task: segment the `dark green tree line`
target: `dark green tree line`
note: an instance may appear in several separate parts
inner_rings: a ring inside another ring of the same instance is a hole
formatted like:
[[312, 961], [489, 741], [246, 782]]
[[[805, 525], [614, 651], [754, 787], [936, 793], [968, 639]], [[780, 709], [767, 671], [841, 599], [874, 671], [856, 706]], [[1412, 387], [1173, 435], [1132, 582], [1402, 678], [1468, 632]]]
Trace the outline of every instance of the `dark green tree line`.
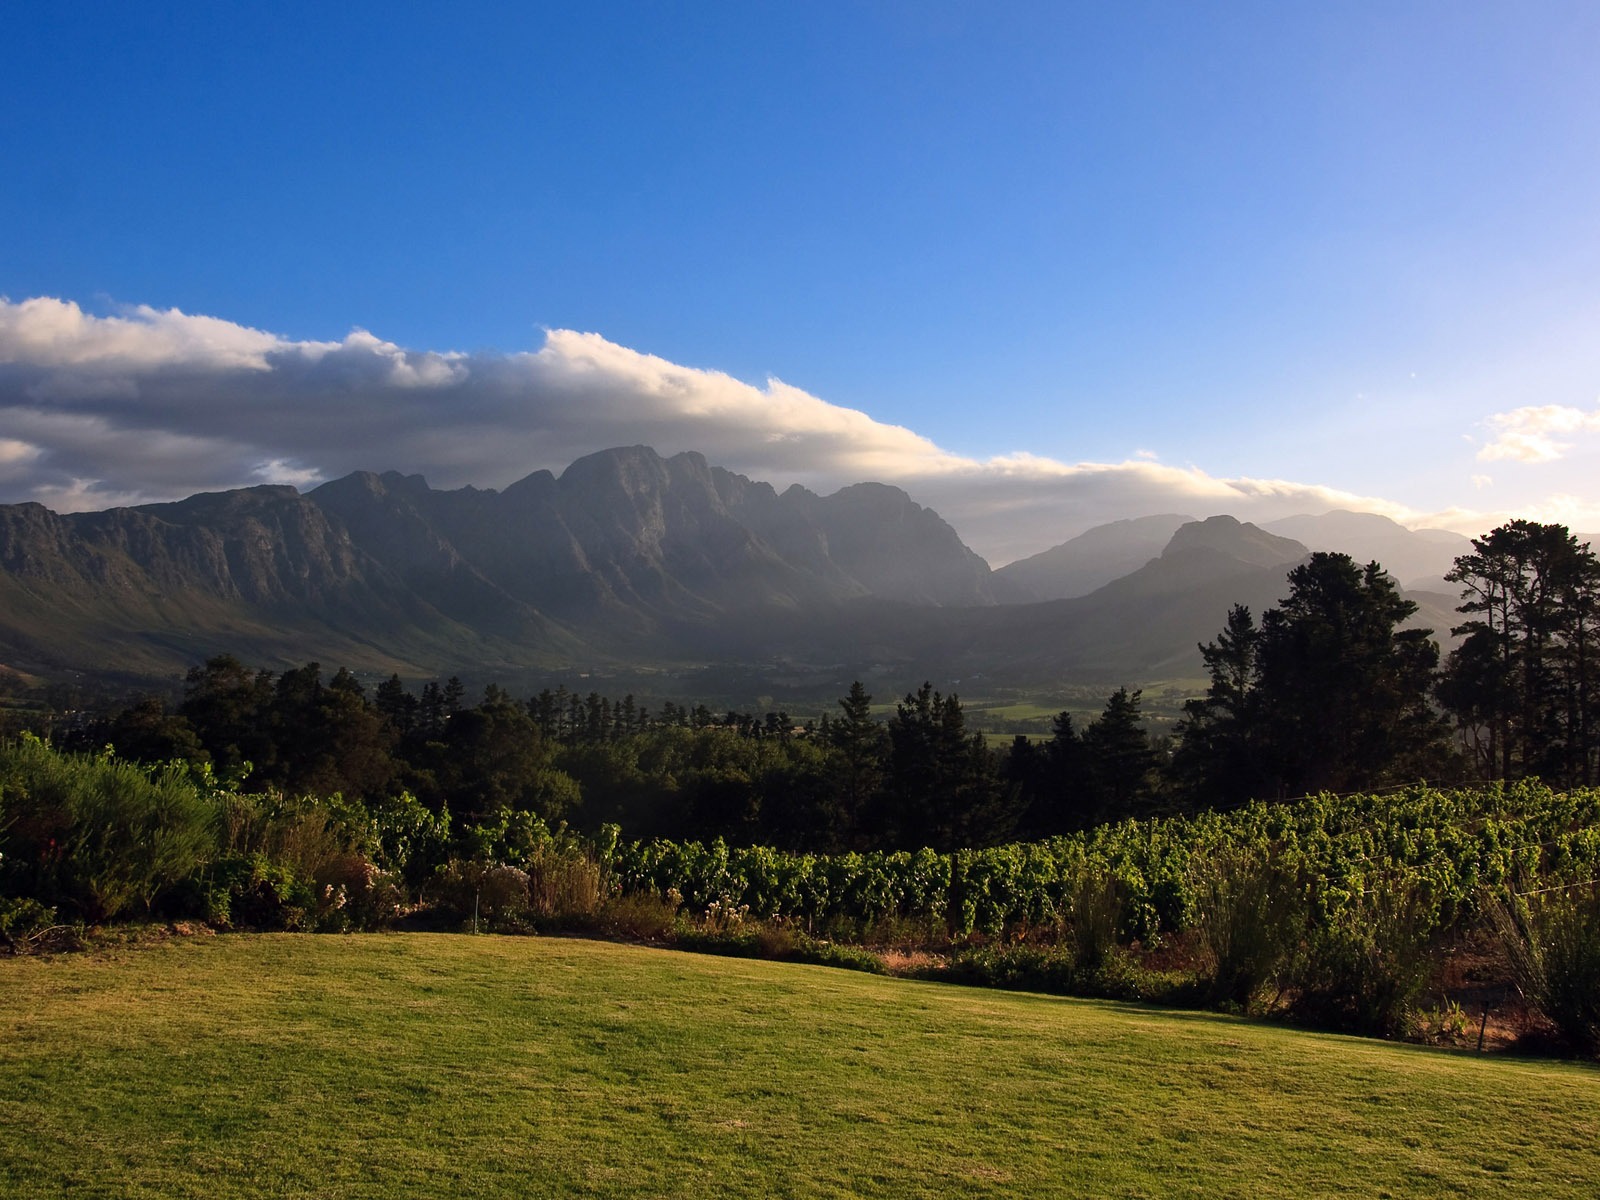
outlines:
[[1455, 718], [1461, 737], [1483, 777], [1505, 779], [1534, 775], [1565, 784], [1588, 784], [1596, 781], [1600, 721], [1597, 717], [1596, 619], [1600, 598], [1600, 561], [1563, 526], [1516, 520], [1473, 541], [1474, 553], [1459, 558], [1447, 578], [1462, 585], [1460, 612], [1470, 618], [1452, 632], [1463, 639], [1446, 662], [1437, 694]]
[[1359, 566], [1345, 554], [1318, 553], [1289, 573], [1289, 595], [1256, 625], [1247, 609], [1235, 606], [1218, 641], [1200, 647], [1211, 679], [1206, 696], [1186, 704], [1173, 771], [1193, 804], [1227, 807], [1254, 798], [1283, 798], [1321, 791], [1353, 791], [1448, 771], [1450, 754], [1444, 723], [1430, 702], [1439, 651], [1428, 630], [1401, 626], [1416, 610], [1377, 563]]

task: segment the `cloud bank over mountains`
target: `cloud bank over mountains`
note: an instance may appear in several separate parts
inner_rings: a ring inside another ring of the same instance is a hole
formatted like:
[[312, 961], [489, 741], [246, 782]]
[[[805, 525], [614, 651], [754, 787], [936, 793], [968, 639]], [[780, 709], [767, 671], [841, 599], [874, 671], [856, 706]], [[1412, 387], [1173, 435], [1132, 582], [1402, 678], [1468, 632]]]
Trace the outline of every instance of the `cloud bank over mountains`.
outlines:
[[[465, 354], [407, 350], [359, 329], [338, 342], [296, 341], [213, 317], [137, 306], [103, 317], [57, 298], [0, 301], [0, 502], [37, 501], [60, 511], [97, 509], [265, 482], [304, 486], [358, 469], [420, 472], [435, 486], [503, 486], [541, 467], [558, 471], [581, 455], [617, 444], [649, 444], [664, 454], [697, 449], [719, 465], [783, 486], [794, 481], [823, 492], [867, 479], [897, 484], [950, 521], [974, 549], [996, 565], [1044, 549], [1097, 523], [1158, 512], [1229, 513], [1250, 521], [1344, 507], [1379, 512], [1406, 523], [1447, 524], [1477, 532], [1488, 525], [1465, 509], [1423, 514], [1380, 499], [1284, 480], [1219, 477], [1138, 457], [1121, 463], [1067, 463], [1022, 453], [979, 460], [948, 451], [915, 432], [833, 404], [773, 378], [760, 386], [628, 349], [595, 334], [552, 329], [536, 352]], [[1543, 451], [1537, 435], [1589, 427], [1509, 413], [1496, 429], [1503, 439], [1525, 435], [1523, 458]]]
[[1484, 422], [1494, 433], [1494, 440], [1485, 444], [1478, 453], [1478, 458], [1485, 461], [1511, 460], [1529, 463], [1553, 462], [1564, 457], [1575, 447], [1570, 438], [1583, 434], [1600, 432], [1600, 408], [1587, 412], [1565, 404], [1521, 407], [1507, 412], [1493, 414]]

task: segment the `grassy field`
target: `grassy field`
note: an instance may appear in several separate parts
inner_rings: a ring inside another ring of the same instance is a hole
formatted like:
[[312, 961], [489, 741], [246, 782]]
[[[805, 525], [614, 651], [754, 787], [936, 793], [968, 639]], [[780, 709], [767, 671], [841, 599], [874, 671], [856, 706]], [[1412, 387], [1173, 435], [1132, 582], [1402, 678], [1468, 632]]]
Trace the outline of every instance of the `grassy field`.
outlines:
[[886, 979], [840, 971], [569, 940], [438, 935], [234, 935], [43, 959], [0, 960], [0, 1195], [21, 1197], [898, 1196], [1594, 1196], [1600, 1166], [1600, 1070], [1566, 1064], [1494, 1059], [1299, 1032], [1223, 1018]]

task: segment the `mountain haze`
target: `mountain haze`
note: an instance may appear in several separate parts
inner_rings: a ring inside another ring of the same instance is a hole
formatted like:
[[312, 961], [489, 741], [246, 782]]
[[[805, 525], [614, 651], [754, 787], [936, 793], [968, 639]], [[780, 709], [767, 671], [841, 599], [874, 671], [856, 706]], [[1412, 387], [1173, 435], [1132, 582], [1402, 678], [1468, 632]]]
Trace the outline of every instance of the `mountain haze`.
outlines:
[[1016, 596], [1029, 600], [1065, 599], [1090, 593], [1097, 588], [1135, 570], [1160, 554], [1176, 530], [1195, 518], [1172, 514], [1162, 514], [1113, 522], [1093, 528], [1051, 549], [996, 569], [994, 577], [1013, 585]]
[[1445, 590], [1443, 577], [1453, 566], [1455, 558], [1472, 552], [1470, 539], [1449, 531], [1436, 529], [1410, 530], [1381, 515], [1337, 510], [1316, 516], [1300, 515], [1262, 523], [1264, 529], [1300, 541], [1313, 550], [1346, 553], [1360, 563], [1378, 561], [1402, 587]]
[[941, 518], [893, 487], [865, 483], [824, 497], [795, 486], [784, 492], [710, 465], [696, 453], [663, 458], [644, 446], [603, 451], [576, 461], [558, 478], [541, 470], [501, 491], [470, 488], [436, 492], [419, 476], [358, 472], [301, 494], [292, 488], [265, 486], [107, 512], [58, 515], [37, 505], [0, 506], [0, 652], [12, 663], [135, 670], [173, 669], [219, 648], [278, 662], [318, 655], [360, 666], [430, 672], [456, 665], [554, 666], [615, 655], [664, 654], [681, 629], [714, 625], [733, 611], [795, 610], [866, 598], [920, 605], [984, 606], [994, 603], [988, 568]]
[[[865, 482], [823, 497], [797, 485], [783, 491], [711, 465], [696, 452], [666, 458], [638, 445], [586, 455], [558, 475], [539, 470], [504, 489], [433, 489], [417, 474], [355, 472], [302, 494], [290, 487], [264, 486], [106, 512], [58, 515], [35, 504], [0, 507], [0, 665], [40, 672], [71, 670], [170, 674], [221, 650], [270, 667], [315, 660], [417, 677], [465, 670], [483, 675], [605, 667], [735, 664], [767, 672], [889, 673], [899, 679], [985, 677], [999, 684], [1042, 684], [1071, 678], [1117, 682], [1198, 675], [1198, 643], [1213, 639], [1235, 602], [1260, 612], [1285, 597], [1287, 572], [1310, 553], [1305, 543], [1223, 515], [1197, 521], [1163, 515], [1104, 526], [1002, 572], [992, 572], [943, 519], [895, 487]], [[1083, 587], [1114, 573], [1083, 594], [1022, 603], [1032, 591]], [[1429, 615], [1445, 613], [1449, 596], [1432, 595]]]

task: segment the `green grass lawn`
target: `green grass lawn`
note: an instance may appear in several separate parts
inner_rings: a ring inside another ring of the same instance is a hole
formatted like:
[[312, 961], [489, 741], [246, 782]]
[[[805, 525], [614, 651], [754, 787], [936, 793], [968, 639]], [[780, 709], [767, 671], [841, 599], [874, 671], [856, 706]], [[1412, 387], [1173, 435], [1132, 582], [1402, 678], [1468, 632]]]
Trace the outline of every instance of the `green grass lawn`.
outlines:
[[570, 940], [439, 935], [234, 935], [43, 959], [0, 960], [0, 1195], [9, 1197], [842, 1196], [1594, 1196], [1600, 1176], [1600, 1071], [1570, 1064], [1493, 1059], [1312, 1034], [1218, 1017], [911, 982], [833, 970]]

